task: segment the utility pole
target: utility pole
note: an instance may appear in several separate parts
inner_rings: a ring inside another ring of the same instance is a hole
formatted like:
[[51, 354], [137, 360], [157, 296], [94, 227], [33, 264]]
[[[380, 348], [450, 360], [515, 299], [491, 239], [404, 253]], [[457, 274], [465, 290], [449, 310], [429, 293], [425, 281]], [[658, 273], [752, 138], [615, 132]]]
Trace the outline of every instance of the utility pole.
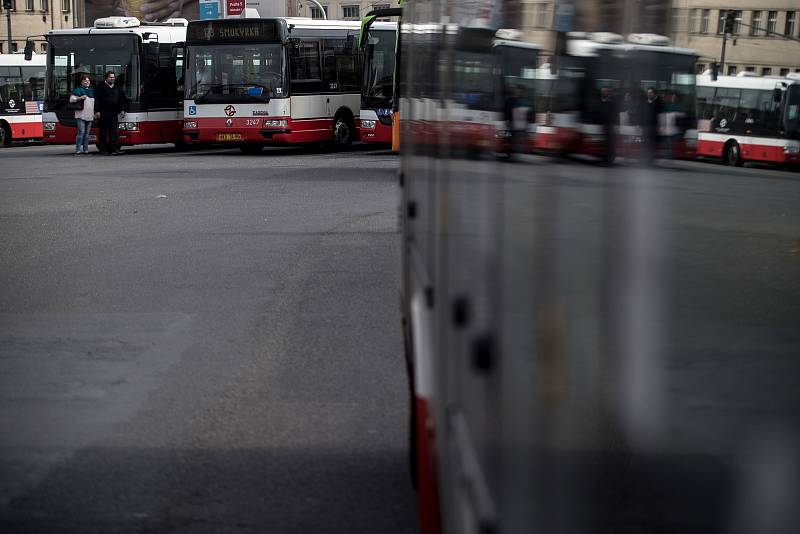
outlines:
[[724, 76], [725, 55], [726, 53], [727, 37], [729, 33], [733, 35], [735, 27], [735, 14], [732, 10], [725, 13], [725, 18], [724, 22], [722, 48], [721, 53], [719, 70]]
[[8, 48], [8, 53], [12, 53], [12, 22], [11, 20], [13, 4], [13, 0], [3, 0], [2, 3], [3, 7], [6, 11], [7, 15], [7, 26]]

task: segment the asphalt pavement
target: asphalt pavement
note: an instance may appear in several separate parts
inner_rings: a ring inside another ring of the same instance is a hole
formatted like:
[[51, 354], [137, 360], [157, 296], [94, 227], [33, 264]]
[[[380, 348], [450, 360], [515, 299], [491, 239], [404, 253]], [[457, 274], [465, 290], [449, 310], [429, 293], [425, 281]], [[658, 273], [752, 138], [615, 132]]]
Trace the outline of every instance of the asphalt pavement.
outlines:
[[286, 149], [251, 157], [226, 149], [180, 153], [161, 147], [132, 148], [124, 157], [70, 156], [68, 147], [15, 147], [0, 152], [0, 362], [0, 532], [171, 532], [371, 533], [414, 532], [416, 524], [415, 499], [407, 467], [408, 390], [399, 324], [398, 295], [399, 283], [396, 156], [362, 147], [343, 153]]

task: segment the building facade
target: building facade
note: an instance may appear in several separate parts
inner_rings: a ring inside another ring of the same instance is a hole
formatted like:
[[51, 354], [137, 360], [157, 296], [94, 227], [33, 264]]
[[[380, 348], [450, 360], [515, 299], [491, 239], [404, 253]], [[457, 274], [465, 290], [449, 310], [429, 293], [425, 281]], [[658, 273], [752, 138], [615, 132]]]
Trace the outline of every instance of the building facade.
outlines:
[[668, 0], [575, 0], [571, 2], [564, 0], [522, 0], [522, 19], [521, 27], [527, 39], [542, 46], [542, 58], [547, 62], [554, 52], [556, 37], [555, 31], [559, 13], [573, 13], [566, 18], [568, 22], [567, 31], [595, 31], [610, 32], [626, 35], [632, 33], [650, 33], [665, 34], [669, 28], [669, 15], [672, 2]]
[[[73, 28], [72, 0], [12, 0], [12, 8], [10, 12], [0, 7], [0, 34], [2, 38], [0, 45], [0, 53], [7, 53], [20, 52], [24, 49], [27, 36], [42, 35], [51, 29]], [[39, 41], [36, 45], [36, 52], [42, 53], [46, 51], [46, 43]], [[9, 49], [9, 38], [7, 28], [7, 21], [10, 13], [11, 19], [11, 46]]]
[[[338, 20], [359, 20], [369, 12], [373, 10], [394, 7], [398, 7], [400, 1], [396, 0], [319, 0], [326, 12], [327, 18]], [[318, 19], [322, 17], [320, 10], [315, 4], [306, 0], [300, 0], [293, 5], [290, 2], [290, 15], [304, 17], [309, 17]]]
[[734, 75], [746, 71], [761, 75], [785, 75], [791, 72], [800, 72], [800, 0], [674, 0], [671, 14], [671, 35], [676, 45], [694, 49], [699, 52], [698, 71], [703, 72], [715, 61], [719, 63], [721, 59], [725, 13], [729, 10], [735, 12], [734, 36], [728, 36], [722, 74]]

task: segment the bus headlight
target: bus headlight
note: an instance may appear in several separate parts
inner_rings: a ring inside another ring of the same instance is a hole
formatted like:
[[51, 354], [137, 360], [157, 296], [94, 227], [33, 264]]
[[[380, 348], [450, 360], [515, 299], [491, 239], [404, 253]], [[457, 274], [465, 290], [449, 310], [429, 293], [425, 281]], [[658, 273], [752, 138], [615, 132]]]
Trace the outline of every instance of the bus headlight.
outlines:
[[139, 131], [139, 123], [137, 122], [122, 122], [118, 124], [118, 130], [127, 131]]
[[784, 153], [787, 154], [796, 154], [800, 153], [800, 144], [788, 144], [784, 146]]
[[55, 131], [56, 129], [56, 123], [54, 122], [44, 122], [43, 125], [43, 130], [46, 131]]
[[184, 121], [184, 129], [197, 129], [197, 121], [195, 120], [188, 120]]
[[374, 129], [376, 125], [376, 120], [362, 119], [361, 122], [361, 127], [364, 129]]
[[264, 127], [288, 127], [288, 120], [284, 119], [266, 119], [264, 122]]

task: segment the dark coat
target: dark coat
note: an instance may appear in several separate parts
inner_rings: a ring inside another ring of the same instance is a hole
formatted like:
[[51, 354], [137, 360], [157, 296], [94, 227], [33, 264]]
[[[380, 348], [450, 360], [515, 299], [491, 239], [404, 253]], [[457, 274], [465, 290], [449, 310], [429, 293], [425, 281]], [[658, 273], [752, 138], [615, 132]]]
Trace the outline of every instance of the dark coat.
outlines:
[[109, 87], [107, 83], [104, 81], [97, 85], [95, 89], [95, 111], [102, 113], [111, 113], [116, 114], [127, 110], [128, 100], [127, 96], [122, 87], [119, 83], [115, 83], [113, 87]]

